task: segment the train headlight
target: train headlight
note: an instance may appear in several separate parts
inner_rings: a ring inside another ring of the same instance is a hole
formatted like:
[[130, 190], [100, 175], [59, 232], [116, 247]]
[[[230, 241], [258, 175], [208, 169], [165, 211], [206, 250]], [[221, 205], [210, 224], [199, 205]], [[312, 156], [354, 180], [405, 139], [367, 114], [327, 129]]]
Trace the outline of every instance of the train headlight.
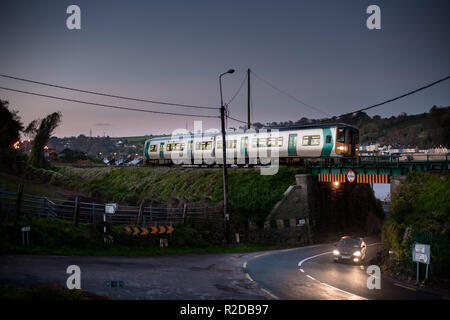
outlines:
[[346, 148], [344, 146], [341, 146], [337, 147], [337, 149], [342, 151]]
[[357, 251], [352, 254], [357, 257], [361, 256], [361, 252], [359, 251]]
[[338, 255], [341, 253], [337, 250], [334, 250], [333, 253], [334, 255]]

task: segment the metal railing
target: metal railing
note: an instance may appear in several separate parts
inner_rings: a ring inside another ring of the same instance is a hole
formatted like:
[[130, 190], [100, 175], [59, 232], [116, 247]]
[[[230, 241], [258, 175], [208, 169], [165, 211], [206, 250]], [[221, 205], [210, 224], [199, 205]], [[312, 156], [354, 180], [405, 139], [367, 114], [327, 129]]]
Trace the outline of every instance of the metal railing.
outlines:
[[[0, 209], [2, 214], [30, 214], [38, 216], [68, 220], [74, 220], [76, 216], [77, 209], [79, 222], [90, 223], [102, 223], [105, 212], [105, 204], [90, 202], [85, 202], [67, 199], [59, 199], [49, 198], [45, 196], [35, 195], [0, 190]], [[192, 206], [186, 205], [182, 207], [147, 206], [143, 208], [141, 226], [162, 225], [173, 225], [191, 223], [195, 224], [205, 222], [219, 222], [223, 221], [223, 206]], [[137, 225], [140, 210], [140, 206], [133, 206], [119, 205], [114, 214], [106, 213], [106, 221], [111, 224], [116, 225]]]

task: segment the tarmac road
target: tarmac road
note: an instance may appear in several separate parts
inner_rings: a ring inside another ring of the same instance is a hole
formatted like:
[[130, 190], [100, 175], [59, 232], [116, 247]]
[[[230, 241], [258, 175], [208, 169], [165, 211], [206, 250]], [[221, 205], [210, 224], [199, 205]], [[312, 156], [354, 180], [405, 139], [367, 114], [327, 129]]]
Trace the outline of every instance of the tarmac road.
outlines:
[[368, 246], [366, 258], [362, 265], [356, 265], [348, 263], [337, 263], [333, 261], [333, 244], [325, 244], [285, 250], [274, 253], [265, 253], [246, 262], [245, 269], [251, 279], [280, 299], [355, 299], [380, 299], [384, 300], [407, 299], [448, 299], [450, 292], [444, 293], [426, 289], [399, 282], [385, 276], [381, 275], [381, 289], [367, 289], [367, 281], [370, 275], [366, 273], [369, 261], [375, 256], [380, 244], [368, 242]]
[[[441, 299], [450, 297], [450, 293], [432, 291], [398, 282], [382, 275], [381, 280], [381, 289], [368, 290], [366, 283], [369, 276], [366, 272], [367, 265], [357, 265], [334, 263], [331, 251], [335, 248], [331, 243], [290, 249], [239, 254], [176, 255], [152, 257], [89, 257], [10, 255], [0, 256], [0, 283], [11, 282], [15, 283], [32, 284], [47, 282], [56, 282], [64, 286], [69, 276], [66, 272], [68, 265], [78, 265], [81, 270], [81, 288], [86, 291], [121, 299], [192, 299], [196, 300], [211, 299], [242, 300], [257, 299], [389, 299]], [[375, 255], [379, 245], [366, 241], [368, 246], [366, 262]], [[111, 288], [107, 286], [107, 281], [123, 281], [123, 287]]]

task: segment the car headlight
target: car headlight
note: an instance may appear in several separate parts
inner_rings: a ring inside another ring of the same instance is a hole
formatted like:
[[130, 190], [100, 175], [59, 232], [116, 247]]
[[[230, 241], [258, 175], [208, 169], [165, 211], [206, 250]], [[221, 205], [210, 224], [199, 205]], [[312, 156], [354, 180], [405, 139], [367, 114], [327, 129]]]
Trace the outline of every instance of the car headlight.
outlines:
[[361, 256], [361, 252], [359, 251], [357, 251], [353, 253], [353, 255], [358, 257]]
[[337, 250], [334, 250], [333, 253], [334, 255], [338, 255], [341, 253]]

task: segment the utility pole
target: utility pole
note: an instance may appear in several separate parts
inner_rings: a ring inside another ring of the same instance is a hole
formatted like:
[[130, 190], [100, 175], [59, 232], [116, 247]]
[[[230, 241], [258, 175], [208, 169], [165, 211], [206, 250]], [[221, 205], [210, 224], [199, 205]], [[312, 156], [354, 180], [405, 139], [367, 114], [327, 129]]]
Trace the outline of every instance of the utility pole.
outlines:
[[221, 104], [221, 126], [222, 138], [223, 172], [223, 178], [224, 200], [224, 208], [225, 228], [225, 232], [226, 242], [230, 244], [230, 223], [231, 217], [229, 213], [228, 194], [228, 180], [226, 158], [226, 139], [225, 116], [225, 107], [223, 103], [222, 86], [221, 77], [226, 74], [230, 73], [230, 74], [234, 73], [234, 69], [231, 69], [226, 72], [221, 74], [219, 77], [220, 92]]
[[251, 95], [250, 78], [250, 69], [247, 70], [248, 88], [248, 129], [250, 129], [251, 123], [250, 116], [251, 110], [250, 112], [251, 100]]

